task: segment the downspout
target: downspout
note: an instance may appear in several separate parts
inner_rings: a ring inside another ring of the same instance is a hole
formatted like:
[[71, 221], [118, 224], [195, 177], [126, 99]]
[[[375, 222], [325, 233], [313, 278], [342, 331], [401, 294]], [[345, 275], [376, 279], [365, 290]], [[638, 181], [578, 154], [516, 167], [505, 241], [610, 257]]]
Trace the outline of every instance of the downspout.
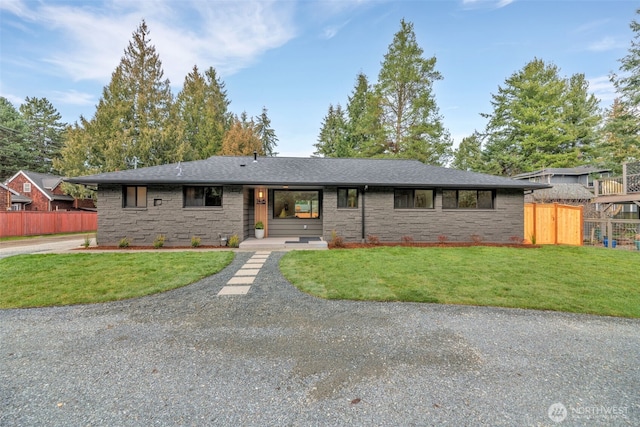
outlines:
[[362, 214], [361, 223], [361, 227], [362, 233], [361, 237], [363, 244], [366, 240], [366, 236], [365, 219], [365, 193], [368, 188], [368, 185], [365, 185], [362, 190], [362, 203], [361, 216]]

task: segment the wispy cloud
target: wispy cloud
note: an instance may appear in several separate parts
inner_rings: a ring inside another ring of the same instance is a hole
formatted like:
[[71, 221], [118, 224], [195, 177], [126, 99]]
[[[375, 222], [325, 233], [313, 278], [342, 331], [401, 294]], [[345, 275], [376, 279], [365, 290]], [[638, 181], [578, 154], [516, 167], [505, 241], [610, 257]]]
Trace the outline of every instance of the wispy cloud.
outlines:
[[77, 90], [71, 90], [66, 92], [58, 91], [52, 91], [52, 101], [63, 103], [69, 105], [84, 106], [95, 105], [97, 102], [94, 94], [90, 94], [76, 91]]
[[[218, 2], [153, 0], [138, 2], [118, 0], [101, 3], [94, 3], [91, 7], [70, 5], [30, 3], [11, 0], [2, 4], [3, 9], [21, 18], [59, 33], [64, 39], [64, 49], [59, 48], [47, 54], [45, 61], [75, 80], [92, 80], [107, 81], [120, 60], [133, 32], [144, 17], [151, 32], [150, 37], [160, 56], [166, 75], [174, 85], [180, 85], [184, 77], [194, 65], [204, 68], [214, 66], [221, 75], [230, 75], [251, 64], [265, 52], [282, 45], [295, 36], [293, 15], [296, 6], [294, 2], [260, 1]], [[193, 18], [188, 20], [174, 19], [179, 15]], [[182, 22], [189, 22], [190, 26], [178, 26]]]
[[496, 8], [494, 9], [501, 8], [507, 6], [516, 0], [462, 0], [462, 4], [463, 8], [467, 9], [490, 8]]
[[341, 29], [346, 26], [349, 22], [350, 21], [346, 21], [340, 24], [332, 25], [331, 25], [324, 28], [322, 36], [325, 39], [330, 39], [336, 36]]
[[597, 52], [607, 51], [625, 47], [625, 43], [618, 41], [613, 37], [609, 36], [606, 36], [594, 42], [593, 42], [588, 45], [587, 50]]
[[611, 82], [609, 76], [597, 76], [599, 77], [590, 78], [588, 79], [589, 85], [589, 89], [601, 102], [606, 103], [610, 103], [615, 99], [616, 95], [615, 88]]

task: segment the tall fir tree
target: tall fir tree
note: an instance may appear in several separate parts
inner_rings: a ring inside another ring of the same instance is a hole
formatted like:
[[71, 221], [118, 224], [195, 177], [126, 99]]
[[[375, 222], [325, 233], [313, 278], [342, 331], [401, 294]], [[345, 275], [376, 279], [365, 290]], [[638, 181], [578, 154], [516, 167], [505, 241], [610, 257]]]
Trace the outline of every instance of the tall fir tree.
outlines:
[[[164, 74], [159, 56], [151, 42], [147, 25], [144, 19], [134, 33], [121, 61], [113, 73], [109, 84], [104, 88], [93, 118], [77, 128], [77, 132], [88, 132], [88, 137], [76, 138], [74, 142], [81, 141], [91, 141], [90, 151], [93, 155], [85, 161], [86, 170], [106, 172], [145, 166], [159, 165], [167, 162], [181, 160], [176, 154], [180, 150], [171, 131], [175, 125], [172, 113], [172, 96], [168, 80], [163, 79]], [[73, 167], [67, 167], [65, 157], [58, 165], [64, 173]]]
[[19, 109], [26, 124], [28, 129], [28, 134], [26, 139], [32, 152], [32, 164], [28, 169], [36, 172], [53, 173], [53, 159], [59, 156], [63, 138], [64, 129], [66, 125], [61, 120], [61, 115], [53, 105], [45, 98], [33, 98], [27, 97]]
[[215, 69], [211, 67], [205, 71], [203, 76], [195, 65], [192, 70], [185, 78], [183, 88], [176, 98], [177, 121], [182, 135], [176, 137], [185, 143], [185, 154], [182, 160], [189, 160], [204, 159], [219, 153], [222, 147], [222, 142], [225, 134], [228, 130], [231, 122], [228, 110], [229, 103], [224, 83], [217, 75]]
[[[604, 136], [600, 147], [601, 157], [606, 165], [620, 172], [622, 162], [640, 161], [640, 22], [632, 20], [630, 27], [634, 34], [627, 55], [620, 59], [620, 74], [611, 74], [611, 80], [615, 87], [618, 97], [607, 113], [603, 132]], [[640, 15], [640, 8], [635, 13]]]
[[379, 100], [368, 80], [367, 76], [363, 73], [359, 73], [356, 78], [356, 83], [351, 95], [349, 96], [346, 110], [348, 147], [352, 154], [356, 156], [370, 157], [376, 154], [381, 153], [384, 149], [384, 134], [381, 122], [381, 112]]
[[445, 165], [450, 157], [452, 141], [442, 122], [433, 92], [433, 82], [442, 79], [442, 75], [435, 69], [436, 57], [424, 58], [422, 48], [418, 45], [412, 24], [402, 19], [400, 30], [396, 33], [383, 60], [375, 88], [378, 95], [382, 112], [382, 124], [385, 131], [387, 144], [385, 154], [401, 157], [418, 159], [428, 164]]
[[482, 137], [476, 130], [471, 136], [463, 138], [456, 150], [454, 152], [453, 159], [450, 167], [457, 169], [467, 171], [481, 172], [485, 169], [482, 157]]
[[314, 155], [326, 157], [351, 157], [353, 153], [349, 146], [347, 123], [344, 111], [339, 103], [335, 108], [333, 105], [329, 106], [327, 114], [323, 120], [319, 136], [318, 141], [314, 146], [316, 147]]
[[0, 181], [10, 177], [21, 169], [29, 169], [33, 163], [33, 152], [27, 148], [28, 134], [28, 128], [27, 124], [19, 112], [10, 101], [3, 97], [0, 97]]
[[485, 132], [486, 142], [483, 153], [486, 172], [508, 176], [547, 167], [573, 167], [589, 162], [600, 117], [596, 98], [588, 93], [588, 85], [583, 75], [577, 74], [568, 79], [560, 77], [558, 67], [536, 58], [528, 63], [520, 70], [511, 75], [492, 97], [493, 113], [482, 114], [488, 121]]
[[622, 173], [622, 163], [636, 161], [640, 160], [640, 143], [638, 140], [638, 135], [640, 131], [638, 118], [629, 107], [627, 103], [623, 102], [617, 97], [608, 111], [605, 118], [605, 124], [602, 130], [601, 137], [597, 150], [599, 155], [597, 159], [599, 163], [611, 169], [617, 174]]
[[278, 139], [273, 128], [271, 126], [271, 121], [268, 116], [266, 107], [263, 107], [261, 115], [257, 117], [255, 124], [255, 132], [262, 144], [262, 152], [267, 156], [277, 156], [276, 148]]

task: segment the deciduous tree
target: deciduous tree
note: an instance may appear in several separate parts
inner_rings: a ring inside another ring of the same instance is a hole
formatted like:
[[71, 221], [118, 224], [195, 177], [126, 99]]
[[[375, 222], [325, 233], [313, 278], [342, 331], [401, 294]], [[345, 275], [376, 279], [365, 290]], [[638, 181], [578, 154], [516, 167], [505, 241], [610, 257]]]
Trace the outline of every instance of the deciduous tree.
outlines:
[[264, 155], [262, 142], [256, 133], [255, 122], [247, 116], [246, 112], [243, 112], [240, 117], [235, 116], [229, 130], [225, 135], [223, 139], [222, 147], [220, 155], [235, 155], [239, 156], [248, 155], [252, 155], [254, 151], [261, 155]]

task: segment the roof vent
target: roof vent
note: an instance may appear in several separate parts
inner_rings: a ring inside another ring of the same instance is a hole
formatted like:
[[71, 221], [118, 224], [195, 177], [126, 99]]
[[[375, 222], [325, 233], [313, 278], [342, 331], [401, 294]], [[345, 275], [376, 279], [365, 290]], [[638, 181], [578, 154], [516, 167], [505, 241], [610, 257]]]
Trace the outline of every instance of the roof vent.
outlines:
[[254, 154], [254, 158], [253, 162], [256, 163], [257, 163], [257, 151], [254, 151], [253, 156]]

